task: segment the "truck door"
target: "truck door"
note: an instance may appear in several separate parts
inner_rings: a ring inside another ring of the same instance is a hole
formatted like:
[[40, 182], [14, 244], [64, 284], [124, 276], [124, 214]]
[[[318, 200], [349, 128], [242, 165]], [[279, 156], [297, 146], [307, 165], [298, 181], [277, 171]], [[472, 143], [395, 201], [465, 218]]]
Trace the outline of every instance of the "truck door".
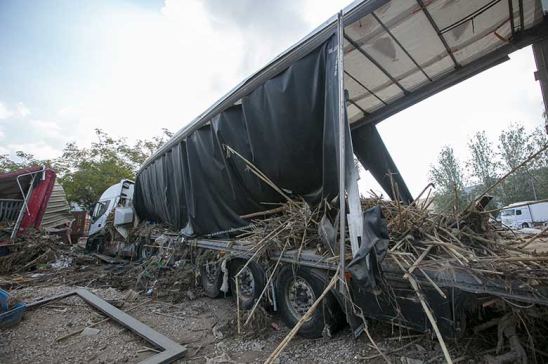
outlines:
[[516, 227], [523, 228], [531, 227], [532, 226], [532, 222], [530, 212], [527, 206], [524, 207], [516, 209]]

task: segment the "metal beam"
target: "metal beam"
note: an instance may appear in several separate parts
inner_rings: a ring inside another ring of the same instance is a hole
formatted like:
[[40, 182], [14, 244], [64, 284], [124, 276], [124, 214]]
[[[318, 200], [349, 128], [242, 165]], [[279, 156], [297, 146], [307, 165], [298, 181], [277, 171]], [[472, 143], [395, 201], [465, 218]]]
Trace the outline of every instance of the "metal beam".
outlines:
[[366, 116], [370, 114], [366, 111], [360, 106], [355, 102], [353, 100], [349, 99], [348, 98], [348, 102], [354, 106], [362, 112], [364, 116]]
[[467, 22], [471, 21], [488, 10], [502, 1], [503, 0], [490, 0], [492, 1], [482, 6], [476, 10], [464, 17], [456, 21], [442, 29], [439, 30], [441, 35], [460, 26]]
[[158, 364], [171, 363], [183, 357], [186, 351], [186, 347], [177, 343], [127, 314], [85, 289], [76, 289], [76, 290], [32, 303], [28, 304], [26, 308], [35, 308], [46, 303], [73, 295], [77, 295], [90, 305], [105, 315], [128, 329], [156, 347], [163, 350], [163, 351], [140, 362], [140, 364]]
[[518, 5], [519, 3], [519, 11], [520, 27], [520, 31], [524, 31], [525, 29], [524, 15], [523, 0], [519, 0]]
[[345, 33], [344, 34], [344, 38], [358, 51], [366, 58], [376, 67], [387, 77], [405, 93], [403, 94], [407, 94], [408, 92], [399, 82], [399, 81], [392, 76], [382, 65], [372, 57], [364, 50], [351, 38]]
[[[296, 251], [287, 251], [282, 253], [278, 250], [272, 250], [268, 256], [270, 260], [275, 261], [279, 260], [283, 262], [314, 268], [326, 269], [335, 271], [339, 265], [331, 263], [325, 261], [324, 257], [314, 254], [300, 254]], [[239, 241], [229, 240], [213, 240], [197, 239], [195, 240], [191, 240], [187, 243], [193, 247], [213, 250], [223, 252], [231, 252], [235, 257], [248, 259], [252, 257], [253, 253], [249, 247], [249, 245], [242, 245]]]
[[385, 31], [391, 37], [407, 56], [423, 74], [429, 81], [433, 81], [432, 80], [429, 76], [413, 57], [411, 55], [407, 50], [393, 34], [383, 22], [378, 18], [374, 12], [371, 15], [379, 24]]
[[416, 0], [425, 15], [437, 34], [442, 43], [445, 48], [446, 51], [452, 60], [455, 66], [455, 68], [459, 68], [460, 66], [457, 61], [450, 48], [442, 33], [441, 33], [439, 28], [432, 17], [422, 0]]
[[[337, 66], [338, 100], [338, 134], [339, 180], [339, 256], [340, 276], [344, 278], [345, 266], [345, 246], [346, 230], [345, 225], [346, 221], [345, 178], [345, 142], [346, 129], [348, 125], [346, 121], [344, 87], [344, 67], [343, 63], [344, 53], [343, 54], [344, 33], [343, 16], [341, 11], [338, 15], [337, 28]], [[344, 292], [344, 284], [341, 284], [340, 290]]]
[[[19, 229], [23, 219], [23, 217], [28, 211], [28, 202], [32, 195], [33, 190], [37, 173], [41, 173], [44, 171], [40, 170], [41, 171], [37, 171], [28, 173], [20, 175], [16, 177], [16, 181], [20, 191], [24, 198], [23, 200], [23, 204], [20, 211], [10, 236], [10, 240], [14, 241], [19, 231]], [[33, 175], [30, 182], [28, 191], [25, 193], [21, 185], [20, 181], [20, 177], [26, 176], [29, 175]]]
[[[545, 113], [548, 112], [548, 38], [539, 42], [534, 43], [532, 46], [534, 56], [537, 69], [535, 73], [535, 80], [539, 81], [540, 86], [545, 108]], [[548, 119], [545, 115], [545, 126], [546, 132], [548, 135]]]
[[511, 31], [512, 39], [515, 33], [515, 25], [513, 7], [513, 0], [508, 0], [508, 5], [509, 15], [510, 21]]
[[387, 105], [387, 103], [382, 99], [374, 92], [371, 90], [360, 81], [356, 79], [356, 78], [346, 71], [344, 71], [345, 74], [354, 81], [367, 91], [370, 94], [380, 101], [382, 103], [385, 105]]
[[351, 124], [352, 129], [358, 128], [369, 123], [377, 123], [431, 96], [463, 81], [469, 78], [509, 59], [508, 54], [512, 52], [536, 42], [540, 41], [548, 37], [548, 21], [545, 19], [543, 23], [534, 28], [516, 34], [512, 43], [501, 47], [487, 55], [462, 67], [443, 77], [415, 90], [408, 95], [403, 97], [376, 111], [371, 113], [365, 118], [363, 118]]
[[365, 118], [363, 118], [351, 124], [351, 128], [354, 129], [369, 123], [377, 123], [421, 101], [462, 81], [484, 71], [509, 59], [507, 55], [505, 54], [500, 57], [495, 59], [489, 59], [490, 63], [483, 60], [477, 64], [470, 64], [470, 67], [462, 67], [458, 70], [439, 80], [428, 84], [416, 90], [383, 108], [371, 113]]

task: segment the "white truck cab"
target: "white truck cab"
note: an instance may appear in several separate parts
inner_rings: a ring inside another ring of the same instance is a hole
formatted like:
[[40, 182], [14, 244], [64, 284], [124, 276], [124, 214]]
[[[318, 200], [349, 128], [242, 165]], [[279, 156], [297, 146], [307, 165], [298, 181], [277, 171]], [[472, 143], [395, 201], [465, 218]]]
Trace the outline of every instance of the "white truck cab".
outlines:
[[133, 222], [133, 198], [134, 182], [130, 180], [121, 180], [121, 181], [105, 190], [96, 204], [91, 217], [91, 225], [89, 231], [89, 237], [103, 231], [113, 210], [114, 212], [114, 226], [122, 236], [127, 237], [127, 230], [120, 227], [126, 224]]
[[518, 202], [504, 207], [501, 211], [501, 220], [504, 225], [514, 228], [529, 228], [538, 225], [542, 225], [548, 223], [548, 202], [526, 201], [522, 202]]

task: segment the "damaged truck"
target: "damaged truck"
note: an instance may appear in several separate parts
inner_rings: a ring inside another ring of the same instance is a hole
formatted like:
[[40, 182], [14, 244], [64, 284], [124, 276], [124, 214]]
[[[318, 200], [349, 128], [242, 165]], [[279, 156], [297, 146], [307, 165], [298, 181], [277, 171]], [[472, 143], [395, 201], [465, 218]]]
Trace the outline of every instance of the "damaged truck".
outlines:
[[59, 234], [68, 237], [72, 223], [74, 219], [70, 212], [69, 206], [62, 186], [58, 183], [55, 171], [45, 167], [35, 166], [0, 175], [0, 247], [5, 253], [13, 243], [16, 237], [30, 229], [43, 229], [53, 234]]
[[[186, 246], [195, 254], [209, 253], [200, 263], [201, 281], [206, 293], [213, 298], [232, 290], [240, 309], [253, 309], [261, 299], [269, 302], [290, 327], [300, 322], [299, 334], [315, 338], [348, 322], [357, 337], [364, 329], [365, 318], [380, 319], [420, 331], [434, 331], [438, 339], [461, 336], [470, 318], [497, 307], [499, 301], [542, 307], [548, 306], [548, 281], [539, 273], [534, 283], [525, 284], [518, 270], [503, 271], [502, 262], [525, 265], [536, 258], [524, 254], [514, 257], [477, 233], [485, 231], [484, 221], [474, 222], [482, 203], [472, 206], [469, 215], [431, 223], [417, 211], [413, 227], [405, 228], [400, 216], [409, 215], [417, 205], [380, 136], [377, 123], [441, 91], [509, 59], [509, 52], [533, 44], [544, 93], [547, 76], [545, 57], [548, 53], [548, 23], [540, 0], [478, 1], [365, 0], [353, 3], [246, 80], [187, 125], [143, 164], [134, 183], [124, 182], [102, 197], [94, 212], [95, 229], [90, 233], [91, 249], [103, 247], [107, 218], [119, 232], [144, 221], [170, 227], [176, 234], [152, 237], [145, 243], [110, 236], [109, 241], [123, 244], [126, 251], [139, 255], [156, 240]], [[365, 202], [359, 195], [354, 155], [379, 183], [394, 204], [392, 209]], [[325, 297], [308, 321], [298, 322], [320, 297]], [[283, 214], [298, 216], [292, 220], [274, 219]], [[500, 253], [498, 263], [489, 258]], [[392, 231], [402, 229], [396, 240]]]

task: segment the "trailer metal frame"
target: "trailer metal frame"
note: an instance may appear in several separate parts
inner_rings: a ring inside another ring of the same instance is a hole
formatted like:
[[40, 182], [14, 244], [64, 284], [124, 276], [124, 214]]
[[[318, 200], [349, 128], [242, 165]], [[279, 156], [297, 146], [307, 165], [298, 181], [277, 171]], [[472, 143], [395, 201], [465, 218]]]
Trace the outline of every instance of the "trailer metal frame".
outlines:
[[40, 300], [35, 302], [32, 302], [27, 305], [27, 309], [32, 309], [56, 300], [61, 299], [75, 295], [81, 298], [88, 304], [106, 316], [117, 322], [156, 347], [164, 350], [140, 362], [140, 364], [167, 364], [183, 357], [186, 351], [186, 346], [177, 343], [160, 333], [146, 325], [87, 290], [82, 288], [79, 288], [72, 291]]
[[[515, 285], [509, 287], [506, 282], [495, 280], [482, 282], [471, 272], [462, 267], [452, 267], [452, 269], [433, 269], [423, 268], [424, 272], [441, 287], [459, 289], [469, 293], [490, 295], [518, 301], [529, 304], [536, 304], [548, 306], [548, 286], [545, 292], [546, 296], [542, 295], [534, 296], [527, 290]], [[286, 263], [335, 272], [339, 264], [327, 261], [322, 257], [308, 251], [303, 251], [299, 256], [297, 251], [287, 251], [280, 255], [279, 251], [272, 251], [267, 258], [273, 261], [279, 260]], [[220, 252], [230, 253], [237, 257], [250, 259], [253, 254], [248, 248], [248, 244], [233, 240], [190, 239], [182, 241], [192, 247], [213, 250]], [[383, 273], [388, 280], [399, 280], [403, 281], [401, 269], [387, 257], [382, 263]], [[422, 272], [414, 272], [415, 277], [420, 284], [431, 285]]]

